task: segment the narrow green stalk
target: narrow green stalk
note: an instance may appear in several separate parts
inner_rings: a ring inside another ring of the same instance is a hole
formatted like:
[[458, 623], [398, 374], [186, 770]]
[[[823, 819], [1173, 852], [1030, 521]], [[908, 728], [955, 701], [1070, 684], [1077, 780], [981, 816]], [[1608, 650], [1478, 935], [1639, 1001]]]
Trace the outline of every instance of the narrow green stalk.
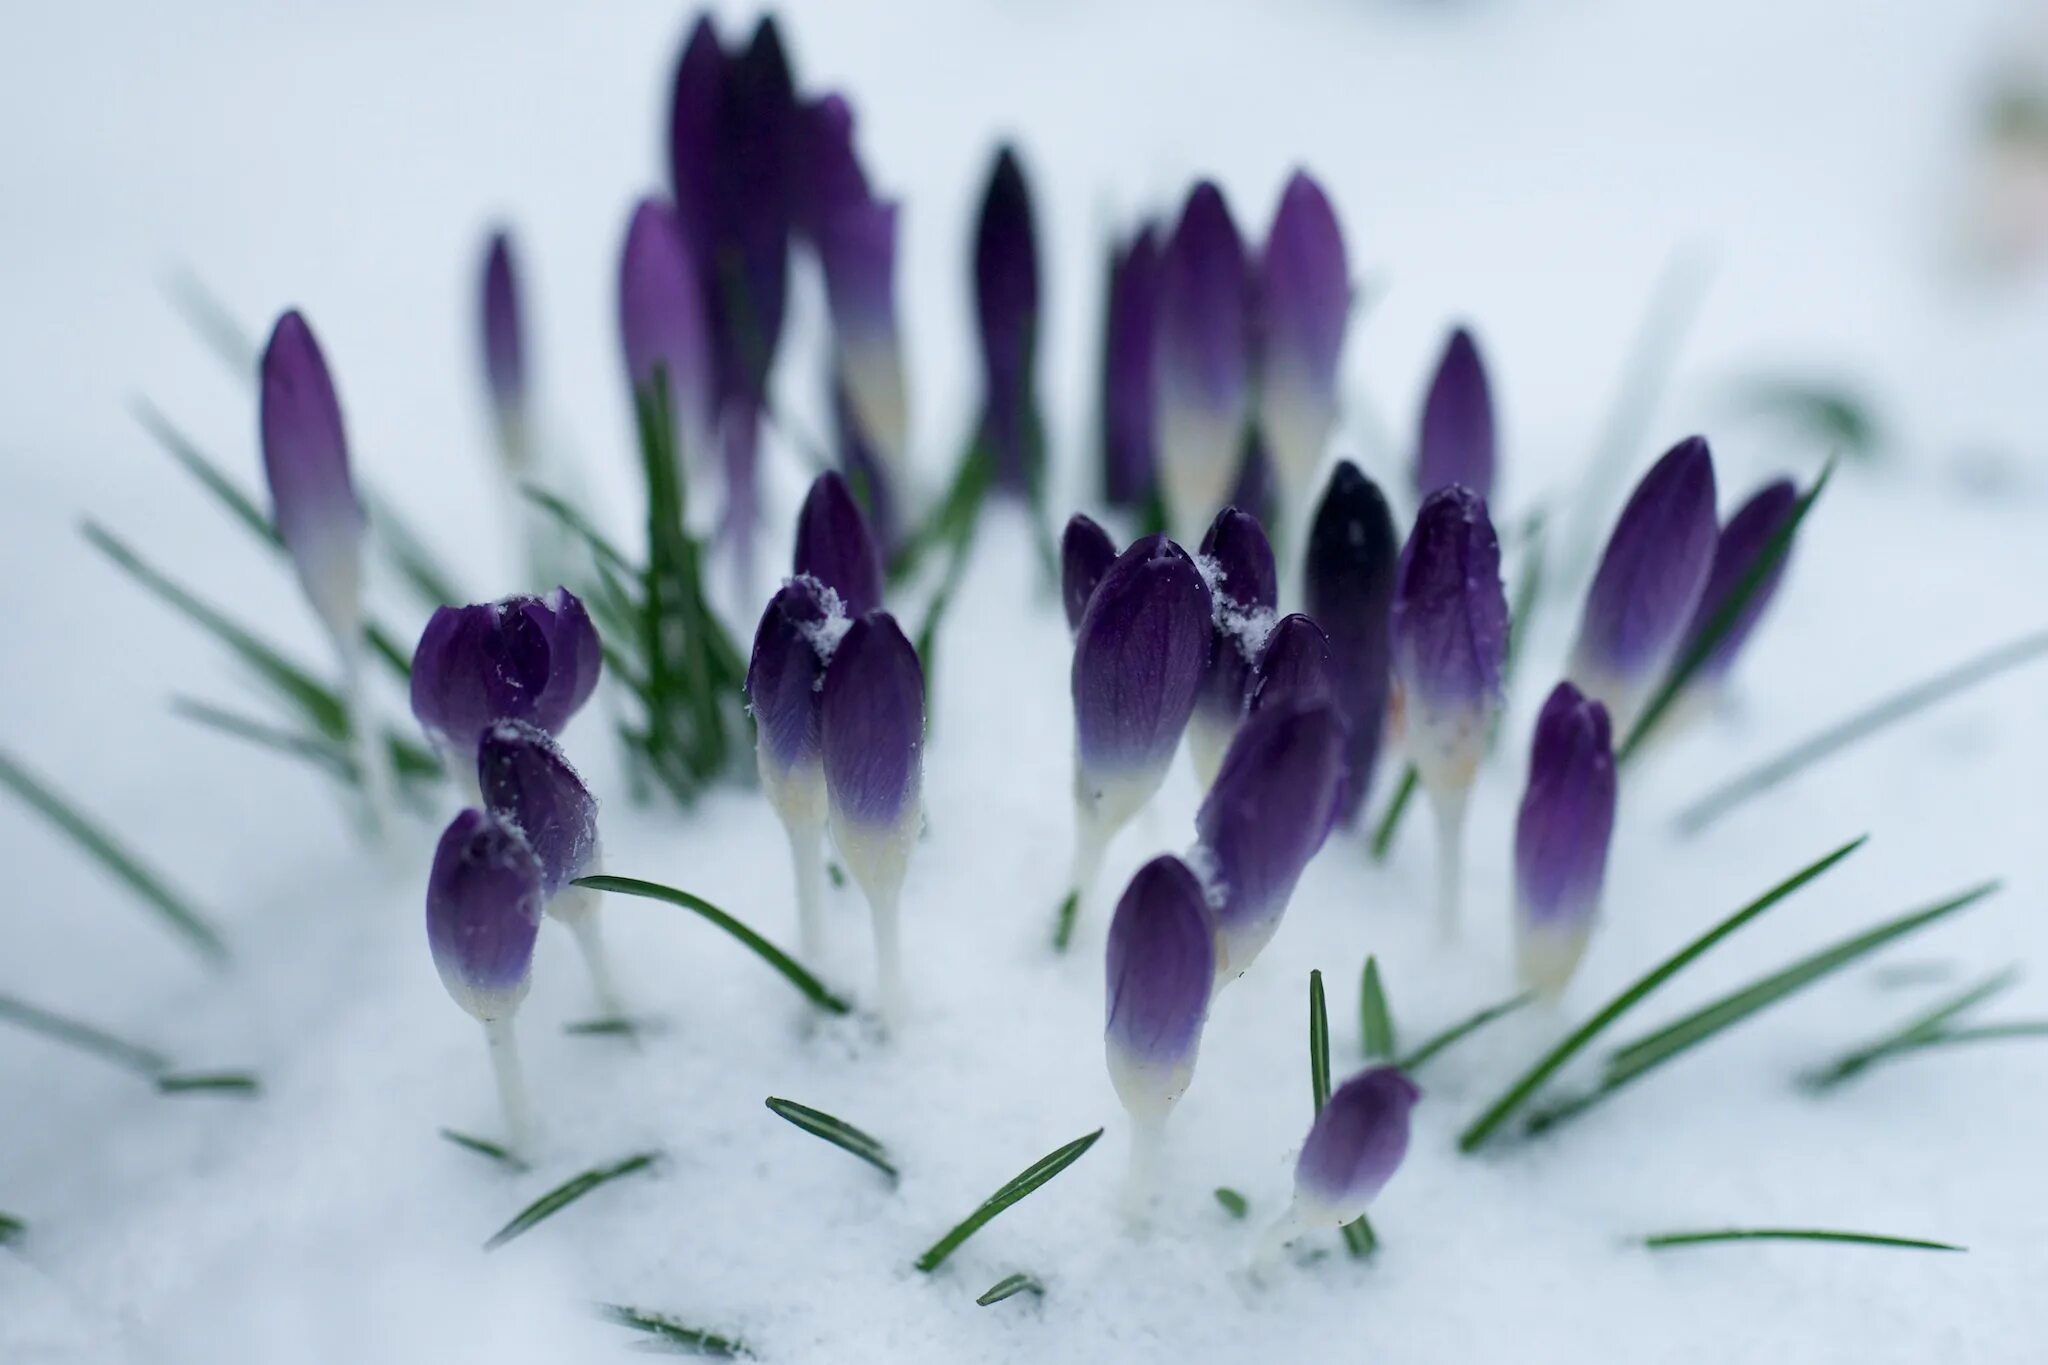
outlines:
[[965, 1219], [924, 1252], [915, 1263], [916, 1269], [926, 1274], [934, 1271], [962, 1244], [994, 1218], [1048, 1182], [1085, 1154], [1101, 1137], [1103, 1130], [1099, 1128], [1093, 1132], [1071, 1141], [1037, 1161], [1009, 1181]]
[[495, 1162], [513, 1172], [522, 1172], [527, 1169], [526, 1163], [504, 1146], [487, 1140], [448, 1129], [438, 1129], [439, 1136], [457, 1146]]
[[1964, 1252], [1968, 1249], [1959, 1245], [1921, 1239], [1834, 1230], [1782, 1228], [1743, 1228], [1655, 1234], [1644, 1237], [1641, 1243], [1648, 1249], [1657, 1250], [1743, 1241], [1804, 1241], [1951, 1252]]
[[1523, 993], [1510, 999], [1485, 1008], [1462, 1020], [1426, 1041], [1399, 1062], [1401, 1070], [1412, 1072], [1441, 1053], [1492, 1022], [1518, 1010], [1534, 1000], [1533, 993]]
[[1035, 1277], [1025, 1272], [1016, 1272], [1004, 1277], [975, 1299], [977, 1305], [987, 1307], [1022, 1293], [1043, 1297], [1044, 1287]]
[[186, 1073], [161, 1075], [156, 1078], [156, 1087], [159, 1093], [168, 1095], [189, 1094], [208, 1094], [255, 1098], [261, 1095], [261, 1083], [255, 1075], [242, 1072], [216, 1072], [212, 1073]]
[[764, 1102], [769, 1110], [798, 1128], [845, 1151], [879, 1170], [894, 1184], [899, 1179], [899, 1171], [892, 1161], [884, 1144], [856, 1126], [827, 1113], [783, 1098], [770, 1097]]
[[694, 911], [743, 944], [784, 977], [817, 1007], [835, 1015], [850, 1013], [850, 1005], [825, 987], [819, 980], [797, 962], [726, 911], [689, 892], [656, 883], [611, 875], [595, 875], [577, 879], [573, 884], [590, 889], [657, 900]]
[[1389, 1004], [1384, 991], [1376, 957], [1368, 955], [1362, 972], [1360, 1003], [1361, 1034], [1364, 1054], [1369, 1059], [1390, 1060], [1396, 1055], [1396, 1035]]
[[605, 1184], [649, 1168], [660, 1158], [660, 1152], [643, 1152], [608, 1166], [586, 1171], [552, 1190], [526, 1207], [482, 1245], [485, 1251], [493, 1250], [522, 1235], [536, 1225]]
[[12, 997], [0, 996], [0, 1023], [9, 1023], [53, 1041], [97, 1056], [128, 1071], [153, 1079], [167, 1072], [172, 1064], [166, 1056], [152, 1049], [120, 1039], [91, 1025], [56, 1014]]
[[1309, 979], [1309, 1051], [1313, 1112], [1319, 1116], [1331, 1092], [1328, 1027], [1325, 995], [1320, 970], [1312, 970]]
[[20, 1218], [4, 1213], [0, 1213], [0, 1247], [16, 1244], [26, 1236], [27, 1224]]
[[1955, 1037], [1959, 1031], [1949, 1029], [1950, 1024], [2011, 987], [2019, 978], [2019, 969], [2014, 965], [1949, 998], [1873, 1042], [1850, 1051], [1825, 1068], [1807, 1077], [1806, 1084], [1812, 1090], [1827, 1090], [1852, 1078], [1874, 1064], [1920, 1048], [1941, 1045], [1944, 1040]]

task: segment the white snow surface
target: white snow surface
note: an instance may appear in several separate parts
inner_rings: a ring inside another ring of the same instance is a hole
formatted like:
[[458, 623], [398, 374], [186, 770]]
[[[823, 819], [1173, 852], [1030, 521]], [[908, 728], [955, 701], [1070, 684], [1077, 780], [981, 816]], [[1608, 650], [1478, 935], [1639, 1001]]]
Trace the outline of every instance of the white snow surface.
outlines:
[[[2048, 1353], [2048, 1105], [2038, 1044], [1961, 1049], [1888, 1067], [1816, 1100], [1794, 1078], [1972, 978], [2014, 962], [2035, 971], [1985, 1017], [2043, 1015], [2042, 675], [2017, 673], [1885, 735], [1687, 842], [1669, 816], [1710, 783], [1888, 689], [2043, 621], [2042, 281], [1964, 276], [1954, 265], [1978, 80], [2022, 28], [2011, 4], [1530, 4], [789, 3], [784, 17], [802, 81], [852, 93], [869, 167], [907, 201], [903, 286], [920, 476], [936, 486], [968, 420], [972, 374], [965, 238], [993, 139], [1018, 136], [1040, 198], [1049, 291], [1045, 381], [1063, 511], [1084, 504], [1101, 244], [1109, 226], [1213, 173], [1255, 233], [1292, 166], [1312, 167], [1340, 206], [1360, 276], [1386, 289], [1351, 332], [1345, 441], [1393, 486], [1424, 378], [1451, 319], [1477, 324], [1501, 404], [1503, 524], [1577, 486], [1650, 286], [1675, 251], [1713, 262], [1710, 292], [1635, 465], [1694, 428], [1715, 436], [1724, 507], [1780, 468], [1810, 476], [1822, 453], [1728, 415], [1728, 382], [1763, 372], [1846, 374], [1878, 396], [1890, 435], [1884, 465], [1845, 470], [1816, 512], [1779, 602], [1739, 670], [1736, 703], [1629, 772], [1600, 933], [1560, 1013], [1504, 1021], [1423, 1070], [1412, 1153], [1374, 1208], [1380, 1256], [1293, 1262], [1255, 1293], [1236, 1274], [1264, 1222], [1280, 1212], [1309, 1115], [1304, 982], [1325, 971], [1339, 1076], [1360, 1065], [1356, 979], [1373, 951], [1409, 1041], [1508, 994], [1508, 846], [1530, 715], [1561, 663], [1581, 582], [1555, 585], [1470, 816], [1466, 941], [1435, 945], [1428, 821], [1413, 819], [1385, 868], [1344, 835], [1309, 868], [1275, 942], [1215, 1007], [1191, 1090], [1172, 1118], [1157, 1226], [1134, 1240], [1114, 1208], [1128, 1130], [1101, 1061], [1101, 943], [1112, 893], [1147, 856], [1188, 844], [1196, 795], [1185, 764], [1117, 844], [1070, 959], [1045, 948], [1071, 835], [1066, 632], [1017, 521], [998, 515], [981, 541], [935, 663], [923, 839], [904, 900], [912, 1010], [898, 1037], [819, 1017], [758, 961], [683, 911], [615, 898], [603, 911], [628, 993], [666, 1027], [640, 1047], [561, 1032], [592, 1007], [572, 942], [549, 923], [519, 1026], [546, 1134], [535, 1170], [510, 1178], [435, 1133], [496, 1131], [483, 1037], [435, 979], [420, 910], [432, 827], [365, 854], [323, 779], [167, 716], [168, 694], [250, 700], [232, 664], [78, 541], [85, 512], [314, 661], [323, 643], [291, 580], [153, 449], [124, 406], [143, 392], [254, 486], [254, 402], [163, 301], [164, 277], [188, 265], [254, 330], [288, 302], [306, 307], [334, 364], [360, 468], [413, 512], [480, 599], [526, 588], [498, 520], [470, 322], [484, 225], [502, 214], [519, 234], [549, 427], [591, 507], [624, 536], [639, 516], [612, 316], [614, 252], [633, 196], [656, 183], [668, 70], [689, 14], [670, 4], [392, 3], [290, 8], [234, 3], [33, 7], [0, 47], [0, 543], [12, 641], [0, 682], [0, 740], [100, 815], [225, 925], [237, 956], [226, 974], [202, 969], [122, 889], [15, 803], [1, 801], [0, 989], [161, 1048], [186, 1067], [258, 1070], [261, 1099], [169, 1098], [90, 1057], [0, 1028], [0, 1207], [31, 1227], [0, 1259], [0, 1358], [10, 1362], [550, 1362], [623, 1356], [633, 1339], [587, 1306], [623, 1302], [733, 1334], [773, 1361], [2033, 1361]], [[2004, 893], [1888, 956], [1950, 970], [1944, 984], [1886, 989], [1867, 963], [1726, 1036], [1541, 1141], [1461, 1158], [1454, 1135], [1537, 1050], [1649, 964], [1786, 873], [1866, 830], [1868, 848], [1688, 972], [1617, 1040], [1842, 934], [1993, 875]], [[788, 943], [795, 923], [783, 834], [757, 791], [723, 789], [686, 815], [631, 805], [600, 703], [564, 741], [604, 802], [608, 869], [690, 887]], [[1963, 1242], [1963, 1257], [1784, 1244], [1647, 1254], [1640, 1234], [1742, 1223], [1842, 1227]], [[1100, 1125], [1098, 1148], [924, 1277], [912, 1259], [1012, 1173]], [[646, 1149], [666, 1156], [489, 1255], [479, 1244], [527, 1201], [576, 1172]], [[901, 1162], [900, 1187], [768, 1113], [769, 1094], [824, 1108], [881, 1136]], [[822, 338], [815, 282], [797, 291], [783, 388], [814, 431]], [[858, 996], [872, 980], [863, 909], [852, 887], [832, 894], [830, 980]], [[783, 554], [805, 467], [782, 442], [768, 469], [774, 552]], [[973, 1296], [1020, 1268], [1048, 1288], [984, 1310]], [[386, 581], [379, 610], [413, 629], [425, 614]], [[1213, 1202], [1219, 1184], [1251, 1199], [1245, 1224]]]

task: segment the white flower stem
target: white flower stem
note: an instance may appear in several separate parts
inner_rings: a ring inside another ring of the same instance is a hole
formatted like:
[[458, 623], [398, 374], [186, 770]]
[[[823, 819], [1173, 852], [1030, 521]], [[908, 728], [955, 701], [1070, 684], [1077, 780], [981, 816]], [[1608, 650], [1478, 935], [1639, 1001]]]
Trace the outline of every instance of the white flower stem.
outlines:
[[597, 907], [593, 904], [588, 909], [566, 920], [584, 958], [601, 1015], [608, 1019], [622, 1020], [630, 1018], [611, 967], [610, 957], [604, 941]]
[[1289, 1244], [1312, 1229], [1301, 1216], [1298, 1204], [1291, 1203], [1286, 1212], [1267, 1229], [1255, 1247], [1247, 1267], [1249, 1273], [1254, 1280], [1262, 1279], [1268, 1274]]
[[1431, 802], [1436, 816], [1437, 898], [1437, 918], [1440, 937], [1445, 943], [1456, 942], [1460, 932], [1462, 887], [1463, 830], [1467, 803], [1465, 791], [1445, 793], [1431, 792]]
[[1076, 839], [1069, 881], [1069, 903], [1062, 906], [1055, 937], [1055, 947], [1063, 952], [1069, 945], [1074, 927], [1079, 923], [1090, 899], [1113, 831], [1084, 807], [1076, 805]]
[[875, 947], [879, 1012], [885, 1025], [893, 1027], [901, 1022], [904, 1005], [904, 991], [898, 927], [898, 893], [893, 890], [885, 894], [869, 896]]
[[823, 852], [822, 825], [808, 822], [790, 822], [786, 826], [795, 878], [799, 955], [806, 965], [816, 968], [824, 955], [823, 903]]
[[1151, 1207], [1154, 1201], [1164, 1147], [1165, 1115], [1133, 1116], [1128, 1159], [1122, 1193], [1122, 1212], [1128, 1226], [1135, 1231], [1148, 1224]]
[[368, 700], [365, 667], [371, 647], [366, 633], [359, 632], [356, 639], [341, 646], [343, 665], [343, 701], [350, 732], [368, 830], [373, 838], [383, 838], [388, 813], [392, 808], [392, 776], [380, 731]]
[[484, 1026], [500, 1102], [508, 1149], [516, 1155], [524, 1155], [528, 1150], [532, 1133], [531, 1115], [511, 1017], [506, 1017], [485, 1021]]

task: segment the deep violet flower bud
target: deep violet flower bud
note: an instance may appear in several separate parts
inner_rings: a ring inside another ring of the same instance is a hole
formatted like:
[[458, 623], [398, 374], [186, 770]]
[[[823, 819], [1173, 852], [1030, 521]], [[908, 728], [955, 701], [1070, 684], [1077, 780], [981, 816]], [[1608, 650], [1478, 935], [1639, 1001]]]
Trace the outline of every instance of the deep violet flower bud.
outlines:
[[832, 91], [804, 104], [798, 113], [796, 158], [791, 185], [796, 229], [816, 246], [822, 236], [824, 221], [840, 206], [868, 201], [871, 196], [869, 181], [854, 146], [854, 113], [845, 96]]
[[1337, 374], [1353, 296], [1342, 231], [1327, 196], [1313, 178], [1297, 170], [1283, 192], [1260, 259], [1257, 292], [1259, 363], [1259, 422], [1284, 495], [1282, 507], [1291, 514], [1310, 485], [1338, 416]]
[[1484, 498], [1491, 498], [1496, 464], [1496, 428], [1490, 387], [1481, 355], [1472, 334], [1462, 325], [1452, 332], [1433, 376], [1422, 411], [1415, 469], [1416, 490], [1422, 497], [1451, 484], [1463, 484]]
[[978, 216], [975, 245], [974, 284], [984, 383], [982, 435], [992, 461], [997, 486], [1013, 493], [1033, 493], [1039, 484], [1043, 451], [1036, 373], [1040, 325], [1040, 281], [1038, 248], [1030, 190], [1013, 147], [1000, 147]]
[[815, 579], [799, 577], [788, 580], [769, 602], [756, 632], [745, 685], [757, 731], [757, 756], [763, 786], [786, 825], [822, 826], [826, 813], [821, 741], [820, 703], [825, 667], [848, 624], [836, 594]]
[[707, 452], [714, 425], [713, 360], [707, 316], [694, 264], [674, 209], [650, 197], [639, 202], [630, 221], [621, 258], [619, 281], [619, 319], [628, 379], [636, 397], [649, 389], [659, 371], [666, 379], [668, 400], [684, 453], [694, 456]]
[[748, 44], [727, 66], [722, 154], [714, 159], [713, 221], [718, 224], [710, 258], [714, 316], [719, 319], [721, 392], [757, 409], [761, 404], [783, 329], [793, 208], [790, 185], [798, 147], [798, 110], [793, 78], [776, 21], [772, 15], [760, 19]]
[[1313, 699], [1265, 708], [1242, 725], [1196, 818], [1197, 846], [1191, 859], [1207, 885], [1216, 914], [1218, 982], [1241, 976], [1274, 934], [1301, 873], [1322, 845], [1332, 825], [1345, 786], [1344, 723], [1330, 701]]
[[260, 432], [265, 471], [272, 497], [274, 522], [314, 611], [345, 652], [353, 653], [361, 632], [361, 543], [366, 520], [351, 479], [347, 443], [337, 396], [319, 343], [302, 315], [294, 309], [278, 318], [261, 359]]
[[555, 912], [579, 908], [580, 897], [559, 898], [571, 882], [591, 871], [599, 855], [596, 802], [551, 736], [527, 722], [507, 720], [489, 726], [480, 740], [477, 759], [479, 787], [487, 812], [520, 832], [541, 864], [544, 894]]
[[557, 735], [593, 693], [603, 665], [597, 632], [581, 602], [563, 587], [543, 597], [515, 596], [491, 603], [437, 609], [423, 631], [411, 665], [412, 711], [430, 738], [463, 771], [467, 769], [485, 729], [500, 720], [520, 720]]
[[1224, 503], [1238, 472], [1248, 411], [1250, 380], [1250, 278], [1243, 243], [1219, 188], [1204, 181], [1193, 189], [1161, 257], [1155, 333], [1155, 444], [1160, 484], [1175, 533], [1190, 536]]
[[1482, 497], [1462, 485], [1447, 486], [1426, 497], [1398, 564], [1390, 616], [1391, 656], [1407, 750], [1430, 791], [1460, 795], [1469, 788], [1502, 700], [1502, 672], [1508, 648], [1509, 617], [1497, 539]]
[[1516, 932], [1519, 973], [1524, 984], [1552, 999], [1561, 994], [1578, 965], [1598, 912], [1616, 806], [1617, 788], [1609, 718], [1605, 708], [1567, 682], [1556, 687], [1536, 721], [1529, 774], [1516, 825]]
[[1413, 1082], [1397, 1067], [1385, 1066], [1365, 1070], [1337, 1087], [1315, 1119], [1296, 1163], [1294, 1217], [1305, 1227], [1336, 1227], [1361, 1217], [1401, 1165], [1409, 1143], [1412, 1109], [1421, 1096]]
[[1061, 540], [1062, 599], [1071, 634], [1078, 631], [1089, 601], [1101, 579], [1118, 555], [1114, 542], [1100, 525], [1084, 514], [1076, 513], [1068, 521]]
[[1247, 682], [1247, 712], [1254, 713], [1295, 700], [1336, 700], [1335, 672], [1328, 637], [1309, 616], [1296, 612], [1281, 619], [1270, 633]]
[[1180, 859], [1167, 855], [1155, 858], [1136, 873], [1115, 909], [1108, 936], [1105, 1044], [1109, 1074], [1120, 1101], [1137, 1122], [1155, 1124], [1163, 1120], [1190, 1083], [1215, 977], [1213, 938], [1201, 883]]
[[866, 198], [831, 208], [823, 220], [818, 241], [833, 322], [835, 361], [839, 381], [866, 438], [893, 470], [901, 468], [907, 440], [907, 408], [903, 365], [895, 310], [895, 269], [897, 245], [897, 205]]
[[[1778, 480], [1759, 490], [1732, 515], [1718, 535], [1711, 571], [1678, 654], [1682, 658], [1701, 639], [1796, 511], [1800, 492], [1790, 480]], [[1714, 646], [1695, 675], [1696, 683], [1711, 686], [1723, 680], [1775, 595], [1790, 556], [1790, 546], [1766, 573], [1730, 628]]]
[[718, 228], [713, 216], [719, 162], [725, 155], [724, 118], [730, 61], [720, 42], [711, 16], [705, 13], [696, 20], [679, 58], [672, 93], [668, 147], [671, 182], [679, 221], [698, 265], [696, 277], [700, 284], [711, 279], [710, 262]]
[[1326, 631], [1333, 658], [1338, 708], [1348, 727], [1347, 750], [1348, 781], [1340, 819], [1353, 822], [1369, 791], [1380, 748], [1390, 689], [1389, 616], [1399, 543], [1382, 490], [1350, 461], [1342, 461], [1333, 472], [1311, 524], [1305, 556], [1304, 577], [1307, 612]]
[[1246, 709], [1248, 682], [1252, 666], [1274, 624], [1278, 587], [1274, 556], [1264, 531], [1254, 516], [1232, 505], [1218, 513], [1201, 543], [1198, 562], [1210, 582], [1212, 607], [1211, 642], [1203, 680], [1189, 728], [1190, 749], [1198, 779], [1205, 789], [1213, 779]]
[[1707, 441], [1691, 436], [1671, 449], [1643, 476], [1620, 515], [1588, 593], [1568, 676], [1577, 686], [1606, 706], [1616, 727], [1626, 735], [1648, 693], [1658, 685], [1681, 640], [1711, 572], [1717, 536], [1715, 476]]
[[1149, 222], [1140, 225], [1128, 241], [1113, 245], [1109, 266], [1103, 342], [1101, 437], [1105, 501], [1114, 508], [1139, 508], [1154, 494], [1156, 483], [1154, 448], [1154, 344], [1160, 250], [1158, 228]]
[[[511, 432], [525, 421], [528, 380], [519, 285], [509, 234], [501, 229], [493, 232], [488, 242], [480, 289], [481, 339], [484, 376], [494, 412], [502, 432]], [[508, 451], [516, 448], [508, 441]]]
[[456, 816], [440, 839], [429, 876], [426, 898], [426, 924], [430, 949], [443, 983], [458, 1005], [485, 1024], [509, 1018], [527, 994], [543, 899], [543, 869], [520, 831], [481, 811], [469, 808]]
[[814, 578], [837, 593], [849, 616], [856, 617], [883, 605], [883, 563], [879, 548], [844, 476], [829, 470], [815, 478], [800, 511], [797, 526], [793, 573]]

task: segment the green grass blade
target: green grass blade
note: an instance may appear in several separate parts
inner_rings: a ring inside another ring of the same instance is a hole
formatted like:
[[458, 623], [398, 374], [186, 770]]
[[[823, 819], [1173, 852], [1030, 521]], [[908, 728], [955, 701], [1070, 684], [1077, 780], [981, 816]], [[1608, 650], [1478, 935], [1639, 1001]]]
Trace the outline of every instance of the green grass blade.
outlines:
[[15, 1025], [52, 1041], [90, 1053], [127, 1070], [153, 1079], [167, 1071], [171, 1065], [168, 1058], [152, 1049], [125, 1041], [93, 1026], [57, 1014], [8, 996], [0, 996], [0, 1022]]
[[258, 1098], [261, 1093], [261, 1082], [254, 1074], [243, 1072], [211, 1072], [160, 1075], [156, 1079], [156, 1088], [160, 1094], [173, 1095], [195, 1094]]
[[1968, 1249], [1959, 1245], [1929, 1240], [1835, 1230], [1788, 1228], [1732, 1228], [1715, 1230], [1664, 1233], [1645, 1236], [1641, 1242], [1647, 1249], [1656, 1250], [1745, 1241], [1802, 1241], [1964, 1253]]
[[331, 776], [352, 782], [352, 765], [347, 754], [336, 744], [323, 738], [293, 732], [224, 707], [190, 697], [174, 696], [169, 704], [173, 713], [194, 723], [228, 736], [320, 767]]
[[522, 495], [590, 549], [594, 557], [618, 573], [628, 576], [636, 576], [641, 572], [584, 514], [561, 496], [536, 485], [527, 484], [520, 487]]
[[1813, 485], [1801, 495], [1787, 519], [1764, 544], [1756, 558], [1724, 602], [1680, 656], [1637, 719], [1616, 754], [1617, 763], [1625, 762], [1635, 753], [1673, 705], [1678, 701], [1695, 675], [1739, 621], [1753, 599], [1788, 556], [1799, 529], [1833, 476], [1837, 460], [1831, 456]]
[[1948, 1031], [1915, 1047], [1938, 1047], [2048, 1036], [2048, 1021], [2027, 1020], [2004, 1022]]
[[2048, 629], [2009, 641], [1883, 699], [1826, 728], [1714, 788], [1681, 811], [1674, 822], [1681, 833], [1694, 834], [1741, 805], [1890, 726], [1951, 697], [2048, 654]]
[[1309, 1054], [1313, 1107], [1319, 1115], [1331, 1091], [1328, 1026], [1325, 994], [1320, 970], [1312, 970], [1309, 979]]
[[267, 514], [227, 476], [225, 472], [188, 437], [177, 428], [148, 399], [137, 399], [133, 405], [134, 416], [155, 441], [239, 523], [258, 539], [276, 551], [282, 552], [284, 544]]
[[598, 1313], [608, 1321], [651, 1337], [650, 1345], [671, 1353], [711, 1358], [750, 1358], [753, 1352], [739, 1339], [692, 1327], [668, 1316], [622, 1305], [600, 1304]]
[[1460, 1135], [1459, 1149], [1467, 1154], [1477, 1149], [1528, 1101], [1562, 1067], [1635, 1006], [1709, 950], [1859, 849], [1868, 836], [1862, 836], [1845, 844], [1782, 881], [1692, 941], [1621, 992], [1591, 1018], [1540, 1059]]
[[660, 1153], [644, 1151], [611, 1165], [586, 1171], [552, 1190], [529, 1205], [483, 1244], [484, 1251], [494, 1250], [528, 1231], [536, 1225], [605, 1184], [649, 1168], [659, 1159]]
[[1088, 1151], [1102, 1137], [1103, 1129], [1099, 1129], [1070, 1142], [1041, 1158], [1009, 1181], [965, 1219], [923, 1253], [914, 1264], [923, 1273], [933, 1272], [962, 1244], [997, 1216], [1054, 1178]]
[[1249, 1205], [1244, 1195], [1234, 1189], [1219, 1186], [1213, 1193], [1217, 1202], [1232, 1218], [1242, 1220], [1248, 1215]]
[[172, 308], [230, 373], [244, 382], [252, 382], [256, 376], [259, 362], [258, 346], [233, 313], [189, 267], [179, 267], [165, 279], [163, 286]]
[[224, 963], [230, 954], [220, 933], [162, 880], [95, 823], [5, 752], [0, 750], [0, 783], [65, 835], [152, 908], [181, 939], [214, 964]]
[[27, 1225], [22, 1219], [5, 1213], [0, 1213], [0, 1247], [14, 1245], [26, 1237]]
[[855, 1126], [827, 1113], [783, 1098], [770, 1097], [764, 1102], [769, 1110], [798, 1128], [849, 1153], [879, 1170], [894, 1184], [899, 1177], [899, 1171], [890, 1159], [886, 1147], [877, 1139]]
[[1442, 1052], [1491, 1023], [1531, 1003], [1535, 997], [1530, 993], [1524, 993], [1485, 1008], [1451, 1026], [1416, 1048], [1398, 1064], [1402, 1070], [1412, 1072]]
[[[1943, 1046], [1972, 1034], [1975, 1030], [1949, 1028], [1953, 1022], [2010, 988], [2019, 979], [2020, 971], [2015, 965], [1975, 984], [1870, 1043], [1851, 1050], [1826, 1067], [1808, 1075], [1804, 1082], [1815, 1091], [1827, 1090], [1857, 1076], [1872, 1065], [1920, 1049]], [[2006, 1027], [1993, 1025], [1994, 1030]]]
[[595, 875], [578, 879], [574, 884], [591, 889], [663, 901], [695, 912], [741, 942], [795, 986], [812, 1003], [831, 1014], [847, 1014], [851, 1007], [797, 962], [733, 916], [709, 902], [686, 891], [643, 880], [607, 875]]
[[366, 498], [369, 527], [384, 548], [401, 578], [427, 606], [460, 605], [470, 600], [453, 581], [428, 547], [426, 539], [413, 528], [389, 499], [372, 493]]
[[1405, 768], [1398, 786], [1374, 832], [1370, 847], [1371, 858], [1377, 862], [1385, 860], [1404, 815], [1419, 786], [1419, 772], [1411, 765]]
[[1369, 954], [1362, 973], [1360, 1015], [1364, 1055], [1369, 1059], [1392, 1060], [1397, 1050], [1395, 1029], [1376, 959]]
[[987, 1307], [1022, 1293], [1043, 1297], [1044, 1287], [1035, 1277], [1025, 1272], [1016, 1272], [1004, 1277], [976, 1298], [977, 1305]]
[[491, 1141], [443, 1128], [438, 1130], [439, 1136], [460, 1148], [484, 1157], [514, 1172], [522, 1172], [527, 1169], [525, 1162], [505, 1147]]

